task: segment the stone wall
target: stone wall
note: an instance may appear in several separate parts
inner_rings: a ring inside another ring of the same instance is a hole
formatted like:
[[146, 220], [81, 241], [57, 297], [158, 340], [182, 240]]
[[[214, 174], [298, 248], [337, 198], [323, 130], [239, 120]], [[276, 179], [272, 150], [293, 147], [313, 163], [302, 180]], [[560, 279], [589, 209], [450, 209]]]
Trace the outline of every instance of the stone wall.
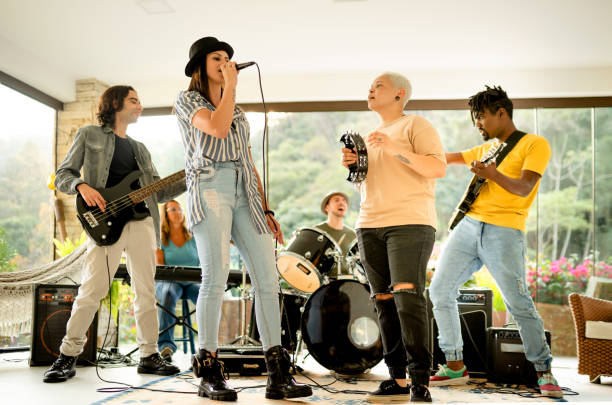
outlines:
[[[56, 168], [64, 159], [73, 141], [75, 135], [78, 129], [83, 126], [97, 123], [96, 118], [96, 113], [98, 101], [101, 95], [109, 86], [102, 82], [95, 79], [84, 79], [76, 81], [76, 101], [64, 104], [64, 110], [58, 112], [57, 129], [55, 143], [55, 160]], [[82, 232], [82, 228], [76, 216], [75, 204], [74, 202], [75, 196], [66, 194], [56, 191], [56, 195], [64, 211], [65, 224], [67, 235], [73, 240], [78, 238]], [[60, 235], [59, 224], [57, 224], [54, 233], [55, 237], [59, 239]]]

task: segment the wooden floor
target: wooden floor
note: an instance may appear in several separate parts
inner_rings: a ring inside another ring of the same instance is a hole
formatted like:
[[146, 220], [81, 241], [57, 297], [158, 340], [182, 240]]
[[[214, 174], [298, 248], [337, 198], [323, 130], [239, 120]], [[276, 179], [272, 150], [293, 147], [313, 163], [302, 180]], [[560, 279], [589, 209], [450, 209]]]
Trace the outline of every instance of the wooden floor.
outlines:
[[[96, 392], [97, 389], [117, 386], [103, 381], [97, 376], [95, 367], [78, 367], [76, 377], [64, 383], [54, 384], [46, 384], [42, 382], [42, 374], [47, 367], [30, 367], [27, 360], [29, 356], [29, 352], [0, 353], [0, 404], [43, 404], [47, 405], [60, 404], [88, 404], [105, 399], [113, 394]], [[577, 375], [577, 364], [575, 358], [555, 358], [553, 372], [561, 385], [576, 391], [579, 395], [565, 397], [568, 402], [575, 402], [599, 404], [612, 403], [612, 377], [604, 377], [600, 385], [588, 383], [588, 376]], [[120, 367], [99, 369], [101, 378], [111, 381], [119, 381], [134, 385], [141, 385], [160, 378], [157, 376], [145, 376], [137, 374], [135, 367]], [[178, 352], [174, 357], [175, 363], [183, 370], [189, 369], [189, 356]], [[321, 367], [309, 356], [304, 362], [299, 363], [307, 370], [311, 367]], [[381, 362], [372, 371], [384, 376], [386, 369]], [[130, 348], [121, 348], [121, 352], [127, 353]]]

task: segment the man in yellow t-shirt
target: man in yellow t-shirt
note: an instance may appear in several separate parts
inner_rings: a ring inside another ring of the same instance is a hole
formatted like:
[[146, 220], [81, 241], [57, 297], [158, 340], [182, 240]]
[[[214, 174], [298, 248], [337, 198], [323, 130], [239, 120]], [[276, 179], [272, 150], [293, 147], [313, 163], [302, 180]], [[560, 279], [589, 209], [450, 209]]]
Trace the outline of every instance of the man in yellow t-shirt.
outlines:
[[534, 365], [539, 378], [538, 383], [542, 394], [562, 398], [562, 391], [551, 373], [552, 356], [545, 339], [543, 324], [531, 298], [525, 279], [525, 224], [529, 209], [536, 195], [540, 181], [551, 155], [550, 146], [545, 138], [532, 134], [524, 134], [499, 165], [495, 163], [483, 164], [480, 159], [498, 142], [505, 142], [517, 130], [512, 120], [513, 104], [501, 87], [488, 87], [484, 90], [471, 97], [469, 101], [472, 119], [485, 141], [498, 140], [458, 153], [446, 153], [447, 163], [462, 163], [470, 166], [473, 173], [486, 180], [478, 196], [464, 217], [453, 230], [443, 250], [429, 290], [439, 331], [438, 341], [447, 361], [430, 380], [430, 385], [453, 385], [466, 383], [468, 372], [463, 362], [461, 330], [456, 298], [460, 287], [484, 264], [495, 280], [501, 292], [505, 303], [518, 325], [526, 356]]

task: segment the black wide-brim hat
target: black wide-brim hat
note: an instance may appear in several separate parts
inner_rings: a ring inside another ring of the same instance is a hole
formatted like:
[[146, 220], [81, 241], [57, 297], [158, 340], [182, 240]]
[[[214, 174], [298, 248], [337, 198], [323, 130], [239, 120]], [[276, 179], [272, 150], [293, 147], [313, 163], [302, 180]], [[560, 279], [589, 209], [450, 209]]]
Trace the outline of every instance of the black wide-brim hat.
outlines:
[[227, 53], [230, 59], [232, 58], [234, 51], [232, 47], [228, 43], [220, 41], [214, 37], [203, 37], [192, 44], [189, 51], [189, 61], [185, 68], [185, 76], [191, 77], [195, 69], [204, 59], [206, 55], [214, 51], [223, 50]]

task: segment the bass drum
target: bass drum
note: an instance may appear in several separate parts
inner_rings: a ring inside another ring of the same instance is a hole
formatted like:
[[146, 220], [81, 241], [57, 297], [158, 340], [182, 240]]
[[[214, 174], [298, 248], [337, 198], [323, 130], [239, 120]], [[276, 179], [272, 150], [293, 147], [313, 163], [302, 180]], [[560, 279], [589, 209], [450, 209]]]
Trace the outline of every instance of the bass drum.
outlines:
[[383, 356], [383, 349], [376, 317], [370, 297], [368, 286], [354, 280], [337, 280], [321, 287], [311, 295], [306, 303], [302, 317], [302, 322], [301, 326], [302, 336], [308, 350], [315, 360], [328, 369], [340, 374], [354, 375], [363, 373], [379, 363]]

